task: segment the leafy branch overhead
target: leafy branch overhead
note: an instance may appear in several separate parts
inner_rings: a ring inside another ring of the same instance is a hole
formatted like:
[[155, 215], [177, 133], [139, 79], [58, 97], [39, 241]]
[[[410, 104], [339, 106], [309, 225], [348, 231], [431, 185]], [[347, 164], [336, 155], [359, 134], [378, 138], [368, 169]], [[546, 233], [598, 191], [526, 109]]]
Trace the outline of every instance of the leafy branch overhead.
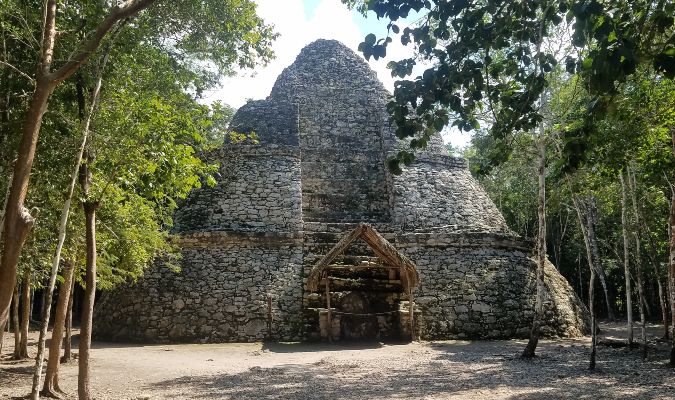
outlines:
[[[548, 85], [548, 74], [563, 65], [567, 74], [577, 74], [591, 95], [583, 122], [565, 130], [566, 146], [570, 167], [582, 162], [589, 138], [595, 133], [596, 122], [606, 114], [618, 87], [642, 65], [646, 65], [668, 78], [675, 78], [675, 46], [674, 23], [675, 3], [666, 1], [531, 0], [525, 1], [495, 0], [434, 0], [342, 0], [346, 4], [389, 21], [387, 36], [381, 39], [370, 33], [358, 47], [367, 59], [386, 57], [388, 46], [396, 39], [404, 45], [413, 44], [416, 53], [407, 59], [391, 61], [388, 65], [394, 77], [399, 77], [388, 109], [399, 138], [416, 138], [410, 145], [412, 149], [423, 148], [430, 136], [440, 131], [448, 124], [464, 132], [480, 128], [478, 114], [489, 113], [491, 125], [489, 134], [498, 141], [510, 138], [513, 133], [533, 129], [542, 119], [538, 109], [539, 97]], [[571, 47], [564, 58], [543, 45], [561, 26]], [[409, 164], [414, 159], [408, 151], [402, 151], [389, 164], [395, 171], [400, 163]], [[412, 13], [418, 13], [423, 16], [419, 22], [408, 27], [404, 20]], [[508, 158], [509, 148], [504, 146], [492, 162], [496, 164]], [[419, 76], [412, 78], [413, 68], [421, 62], [429, 67]]]

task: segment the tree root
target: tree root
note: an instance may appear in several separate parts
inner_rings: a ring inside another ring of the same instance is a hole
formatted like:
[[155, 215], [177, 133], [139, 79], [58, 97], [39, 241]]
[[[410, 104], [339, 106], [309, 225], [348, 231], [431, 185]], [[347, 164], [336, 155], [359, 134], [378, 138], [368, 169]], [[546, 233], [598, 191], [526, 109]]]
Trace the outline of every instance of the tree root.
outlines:
[[54, 388], [43, 388], [43, 389], [40, 393], [40, 395], [45, 397], [57, 399], [63, 399], [66, 394], [66, 393]]

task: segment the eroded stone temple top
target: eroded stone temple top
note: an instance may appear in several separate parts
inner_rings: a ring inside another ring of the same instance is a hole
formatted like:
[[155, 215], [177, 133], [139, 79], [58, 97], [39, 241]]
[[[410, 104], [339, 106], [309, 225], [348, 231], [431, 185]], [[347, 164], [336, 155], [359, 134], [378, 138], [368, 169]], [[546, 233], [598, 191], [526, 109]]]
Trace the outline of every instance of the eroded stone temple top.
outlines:
[[[222, 172], [234, 179], [219, 189], [219, 193], [204, 192], [193, 195], [177, 217], [178, 231], [229, 230], [248, 229], [302, 231], [301, 222], [372, 222], [393, 224], [392, 228], [407, 230], [434, 228], [455, 231], [511, 233], [502, 216], [483, 190], [470, 175], [464, 160], [449, 156], [440, 135], [436, 135], [425, 150], [418, 154], [418, 161], [400, 176], [391, 176], [386, 167], [386, 159], [406, 145], [395, 137], [385, 108], [390, 95], [363, 59], [341, 43], [333, 40], [317, 40], [303, 49], [292, 64], [281, 73], [267, 99], [249, 102], [236, 113], [230, 128], [242, 132], [256, 132], [259, 144], [224, 144], [225, 157], [238, 159], [246, 154], [258, 154], [261, 165], [275, 158], [279, 167], [278, 186], [292, 186], [299, 183], [299, 193], [276, 193], [265, 199], [257, 195], [266, 191], [249, 176], [231, 176], [232, 167]], [[265, 208], [271, 206], [259, 202], [278, 202], [277, 194], [283, 195], [282, 202], [298, 197], [302, 209], [287, 209], [287, 215], [262, 211], [268, 224], [254, 205], [250, 214], [233, 219], [234, 203], [256, 204]], [[298, 223], [291, 226], [272, 222], [275, 216]], [[286, 164], [291, 159], [300, 161], [294, 167]]]

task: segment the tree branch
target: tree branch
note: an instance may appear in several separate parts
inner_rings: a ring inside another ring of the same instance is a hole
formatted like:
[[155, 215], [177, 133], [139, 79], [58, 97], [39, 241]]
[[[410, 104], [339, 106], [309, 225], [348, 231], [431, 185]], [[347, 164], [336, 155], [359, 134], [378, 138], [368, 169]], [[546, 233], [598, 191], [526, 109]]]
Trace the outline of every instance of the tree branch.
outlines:
[[4, 65], [8, 67], [27, 79], [33, 84], [35, 84], [35, 79], [30, 76], [19, 69], [13, 65], [7, 62], [0, 60], [0, 64]]
[[56, 0], [46, 0], [44, 10], [44, 24], [43, 22], [44, 29], [42, 34], [41, 51], [41, 59], [39, 68], [38, 79], [39, 79], [48, 75], [50, 70], [53, 58], [53, 54], [56, 35], [56, 20], [57, 4]]
[[141, 11], [149, 7], [156, 2], [161, 0], [128, 0], [124, 5], [114, 7], [110, 13], [100, 24], [92, 36], [83, 43], [82, 50], [57, 70], [49, 74], [49, 79], [57, 83], [61, 82], [71, 76], [82, 64], [86, 62], [91, 55], [99, 46], [109, 31], [114, 27], [116, 23], [124, 19], [132, 17]]

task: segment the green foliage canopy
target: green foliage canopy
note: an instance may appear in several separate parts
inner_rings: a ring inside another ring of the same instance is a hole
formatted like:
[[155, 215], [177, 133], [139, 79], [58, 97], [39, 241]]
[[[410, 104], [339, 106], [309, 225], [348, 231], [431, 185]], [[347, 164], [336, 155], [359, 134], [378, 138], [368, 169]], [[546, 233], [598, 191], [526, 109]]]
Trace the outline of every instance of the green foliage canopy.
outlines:
[[[519, 1], [497, 0], [342, 0], [347, 4], [363, 11], [371, 11], [379, 18], [389, 20], [387, 37], [379, 39], [371, 33], [359, 47], [365, 57], [381, 58], [386, 56], [387, 46], [397, 37], [401, 43], [415, 45], [416, 56], [388, 63], [393, 75], [404, 79], [395, 83], [394, 97], [389, 106], [390, 116], [397, 126], [396, 133], [399, 138], [415, 137], [411, 142], [412, 149], [425, 147], [429, 137], [449, 123], [464, 131], [480, 128], [476, 113], [487, 107], [494, 113], [494, 122], [490, 129], [490, 135], [500, 140], [516, 132], [534, 128], [542, 119], [538, 109], [538, 100], [548, 84], [547, 74], [563, 61], [568, 73], [579, 75], [591, 96], [583, 123], [566, 132], [565, 148], [572, 164], [578, 164], [589, 144], [587, 139], [595, 132], [595, 122], [604, 115], [619, 85], [634, 73], [639, 65], [646, 64], [667, 77], [675, 77], [675, 36], [673, 31], [675, 4], [667, 1], [587, 0], [537, 0]], [[552, 33], [554, 27], [565, 23], [571, 24], [570, 40], [577, 52], [561, 60], [541, 45]], [[424, 14], [423, 20], [415, 26], [399, 28], [400, 21], [413, 11]], [[402, 162], [408, 164], [415, 158], [407, 149], [391, 160], [390, 167], [396, 172]], [[410, 79], [413, 69], [420, 59], [432, 64], [420, 76]], [[495, 164], [508, 158], [507, 148], [496, 155]]]

